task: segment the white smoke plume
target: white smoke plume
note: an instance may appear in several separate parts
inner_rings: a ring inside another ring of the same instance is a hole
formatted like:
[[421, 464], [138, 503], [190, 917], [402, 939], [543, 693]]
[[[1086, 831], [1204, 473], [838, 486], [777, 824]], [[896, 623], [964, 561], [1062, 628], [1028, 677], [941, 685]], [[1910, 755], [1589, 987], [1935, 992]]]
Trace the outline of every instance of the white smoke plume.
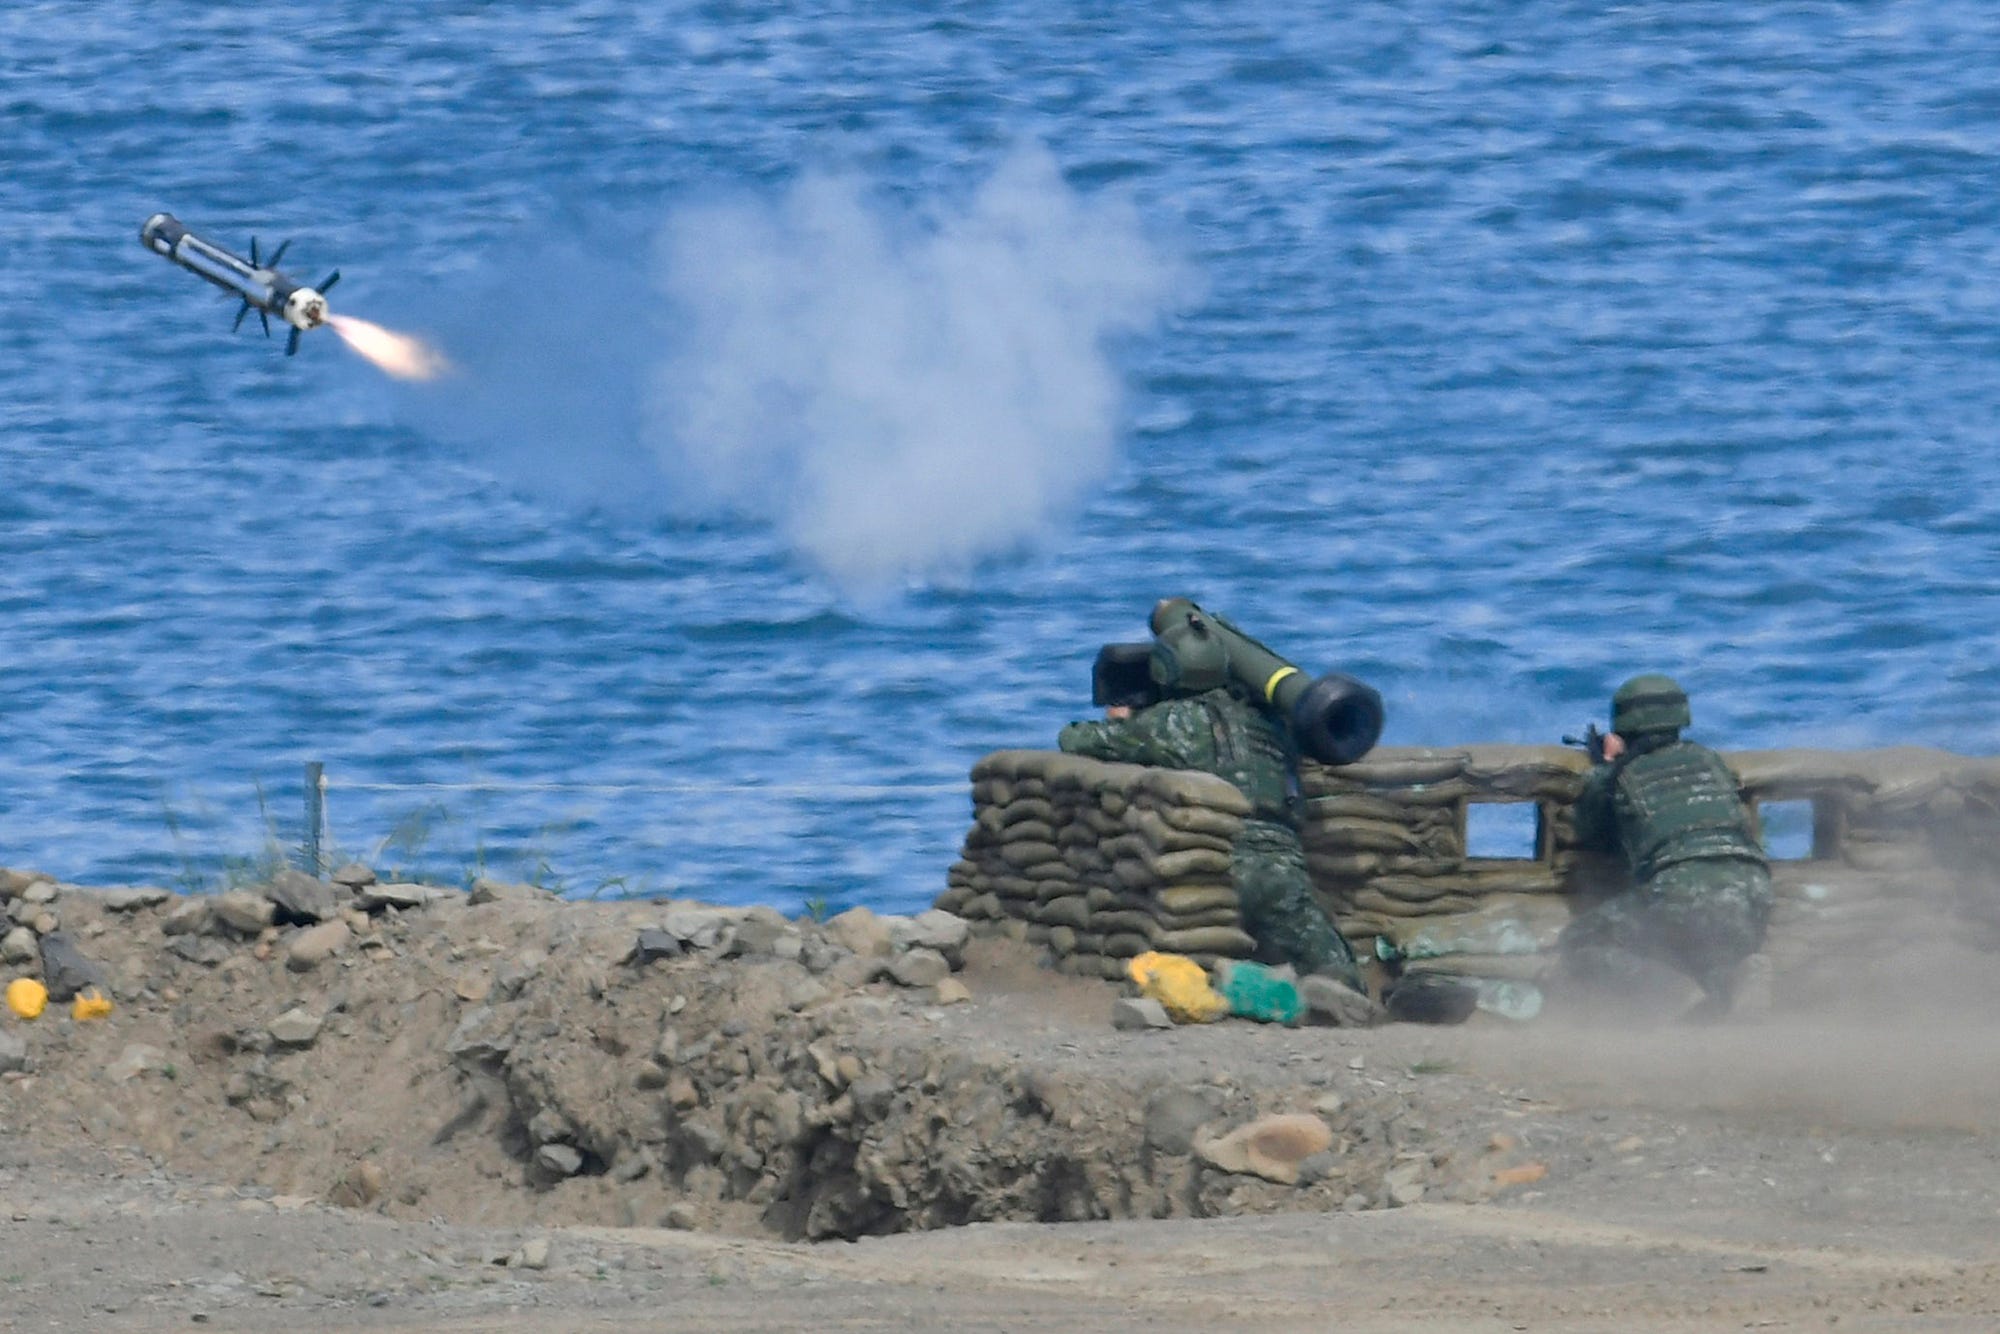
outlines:
[[815, 562], [846, 582], [961, 567], [1030, 538], [1106, 474], [1114, 459], [1121, 393], [1106, 341], [1152, 325], [1175, 295], [1174, 271], [1146, 242], [1135, 216], [1116, 201], [1083, 199], [1067, 188], [1047, 154], [1025, 151], [1011, 159], [958, 211], [915, 230], [873, 209], [853, 179], [809, 178], [775, 206], [752, 203], [703, 208], [673, 220], [662, 245], [665, 291], [692, 322], [690, 345], [656, 377], [648, 407], [649, 440], [670, 470], [684, 469], [709, 493], [742, 508], [765, 510]]
[[705, 203], [673, 212], [656, 239], [651, 271], [634, 274], [629, 252], [615, 265], [597, 248], [542, 249], [503, 261], [493, 287], [442, 340], [461, 374], [410, 401], [421, 425], [457, 440], [520, 480], [591, 503], [628, 504], [636, 494], [681, 513], [727, 511], [770, 521], [805, 559], [848, 587], [951, 574], [1045, 536], [1113, 467], [1124, 410], [1116, 354], [1122, 340], [1148, 332], [1193, 291], [1189, 273], [1150, 239], [1129, 201], [1071, 190], [1046, 151], [1019, 149], [967, 197], [919, 210], [895, 207], [852, 175], [811, 175], [781, 195]]

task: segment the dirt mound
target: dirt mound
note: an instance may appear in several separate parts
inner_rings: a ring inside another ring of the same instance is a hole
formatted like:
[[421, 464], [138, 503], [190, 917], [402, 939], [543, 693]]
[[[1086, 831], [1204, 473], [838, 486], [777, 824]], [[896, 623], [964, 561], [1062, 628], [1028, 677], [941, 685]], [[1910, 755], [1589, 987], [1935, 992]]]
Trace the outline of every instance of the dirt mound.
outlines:
[[[19, 926], [8, 938], [16, 973], [36, 974], [74, 954], [116, 1003], [107, 1018], [72, 1019], [55, 968], [47, 1014], [0, 1023], [0, 1119], [42, 1146], [136, 1144], [175, 1172], [416, 1219], [669, 1226], [831, 1239], [995, 1220], [1058, 1221], [1377, 1207], [1431, 1197], [1481, 1198], [1513, 1160], [1506, 1142], [1431, 1134], [1391, 1083], [1340, 1051], [1349, 1034], [1233, 1024], [1162, 1034], [1112, 1032], [1108, 1020], [1117, 985], [1049, 975], [1019, 944], [968, 940], [964, 922], [943, 912], [884, 919], [859, 909], [824, 924], [679, 902], [569, 903], [524, 886], [477, 885], [473, 893], [374, 883], [357, 868], [335, 884], [288, 874], [271, 886], [194, 899], [151, 890], [92, 890], [11, 872], [0, 883]], [[1267, 1133], [1260, 1118], [1291, 1114]]]

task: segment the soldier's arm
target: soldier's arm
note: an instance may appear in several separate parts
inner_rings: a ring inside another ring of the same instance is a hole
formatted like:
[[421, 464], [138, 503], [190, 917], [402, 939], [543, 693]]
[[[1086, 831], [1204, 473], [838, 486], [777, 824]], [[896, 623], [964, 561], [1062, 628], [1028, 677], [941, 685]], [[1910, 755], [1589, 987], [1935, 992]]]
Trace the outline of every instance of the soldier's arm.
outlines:
[[1585, 849], [1605, 853], [1615, 853], [1618, 849], [1618, 841], [1613, 786], [1615, 767], [1608, 763], [1594, 766], [1587, 776], [1572, 810], [1573, 825], [1578, 846]]
[[1072, 722], [1060, 730], [1057, 741], [1059, 749], [1065, 752], [1107, 761], [1146, 764], [1159, 764], [1151, 739], [1135, 726], [1136, 719], [1113, 720]]
[[1178, 736], [1172, 704], [1144, 708], [1127, 719], [1075, 722], [1063, 728], [1058, 737], [1058, 747], [1065, 752], [1108, 761], [1167, 767], [1186, 767], [1188, 759], [1174, 739]]

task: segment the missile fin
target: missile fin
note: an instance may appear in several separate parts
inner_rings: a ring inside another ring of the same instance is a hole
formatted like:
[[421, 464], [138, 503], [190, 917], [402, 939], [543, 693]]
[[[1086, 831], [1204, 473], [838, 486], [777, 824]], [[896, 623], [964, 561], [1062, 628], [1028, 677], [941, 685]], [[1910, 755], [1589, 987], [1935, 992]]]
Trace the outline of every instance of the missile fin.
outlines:
[[296, 354], [300, 342], [301, 332], [298, 328], [292, 327], [284, 355], [291, 356]]
[[270, 328], [268, 314], [261, 306], [258, 310], [259, 315], [266, 337], [270, 337]]
[[259, 258], [258, 238], [253, 234], [250, 246], [250, 258], [252, 268], [262, 267]]
[[245, 318], [252, 308], [246, 300], [241, 305], [232, 323], [232, 332], [238, 331]]
[[280, 262], [292, 242], [288, 237], [268, 258], [264, 267], [275, 269]]
[[338, 282], [340, 277], [340, 271], [336, 269], [318, 285], [317, 289], [322, 295]]

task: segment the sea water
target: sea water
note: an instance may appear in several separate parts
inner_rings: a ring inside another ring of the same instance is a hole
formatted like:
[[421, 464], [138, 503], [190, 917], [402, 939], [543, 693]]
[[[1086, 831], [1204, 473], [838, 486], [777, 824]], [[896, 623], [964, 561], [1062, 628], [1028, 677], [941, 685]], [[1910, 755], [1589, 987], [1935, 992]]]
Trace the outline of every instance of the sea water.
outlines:
[[[1088, 668], [1099, 643], [1140, 637], [1155, 598], [1193, 595], [1312, 671], [1349, 670], [1385, 692], [1388, 743], [1547, 742], [1595, 717], [1626, 674], [1667, 670], [1691, 689], [1698, 736], [1725, 747], [1921, 744], [1994, 752], [2000, 483], [2000, 11], [1974, 3], [1266, 4], [546, 3], [175, 7], [115, 0], [0, 7], [0, 861], [94, 883], [220, 884], [299, 848], [307, 761], [326, 766], [327, 852], [409, 875], [533, 878], [575, 894], [668, 893], [784, 907], [914, 909], [936, 893], [968, 823], [967, 767], [992, 748], [1042, 745], [1089, 708]], [[310, 283], [339, 268], [333, 308], [431, 337], [457, 370], [432, 386], [397, 386], [317, 330], [291, 359], [210, 289], [137, 246], [139, 222], [162, 208], [225, 245], [293, 243], [283, 267]]]

